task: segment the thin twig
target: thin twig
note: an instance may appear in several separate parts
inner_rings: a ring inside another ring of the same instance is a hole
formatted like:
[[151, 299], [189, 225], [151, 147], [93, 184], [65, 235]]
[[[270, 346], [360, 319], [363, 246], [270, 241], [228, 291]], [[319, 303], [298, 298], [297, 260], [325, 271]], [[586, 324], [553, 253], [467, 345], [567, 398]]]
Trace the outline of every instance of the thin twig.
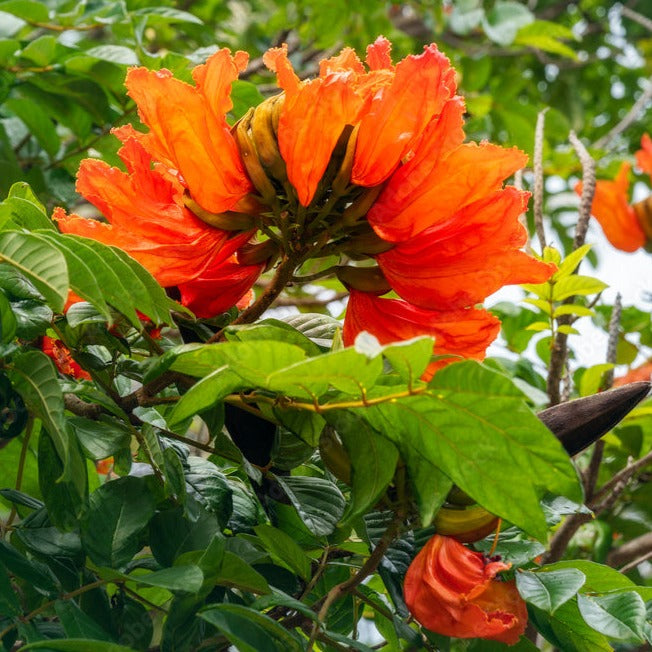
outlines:
[[595, 495], [593, 499], [595, 501], [600, 499], [615, 488], [621, 481], [627, 482], [641, 469], [650, 464], [652, 464], [652, 450], [645, 455], [645, 456], [638, 460], [629, 464], [605, 483]]
[[[634, 560], [638, 560], [637, 563], [640, 563], [642, 557], [646, 556], [652, 552], [652, 532], [647, 532], [635, 538], [612, 550], [608, 555], [607, 562], [610, 566], [617, 567], [621, 566], [626, 567]], [[621, 569], [621, 572], [628, 572], [625, 570]]]
[[[622, 298], [620, 293], [617, 293], [614, 303], [608, 329], [608, 338], [606, 362], [615, 365], [617, 360], [617, 348], [619, 336], [620, 321], [622, 312]], [[614, 370], [610, 369], [606, 374], [602, 389], [605, 390], [612, 388], [614, 377]]]
[[652, 559], [652, 550], [645, 554], [629, 563], [619, 569], [619, 572], [624, 574], [635, 568], [640, 564], [651, 559]]
[[544, 137], [545, 115], [548, 109], [547, 107], [538, 113], [535, 132], [533, 170], [534, 174], [533, 193], [533, 201], [534, 221], [536, 233], [540, 244], [541, 252], [543, 252], [546, 246], [546, 240], [543, 219], [544, 179], [543, 166], [543, 151]]
[[636, 122], [645, 108], [647, 103], [652, 99], [652, 76], [647, 81], [647, 85], [640, 97], [632, 106], [630, 110], [617, 125], [616, 125], [606, 134], [594, 143], [593, 147], [600, 149], [607, 149], [615, 139], [619, 135]]
[[652, 20], [645, 16], [633, 10], [625, 5], [621, 6], [621, 15], [624, 16], [641, 25], [647, 29], [652, 32]]

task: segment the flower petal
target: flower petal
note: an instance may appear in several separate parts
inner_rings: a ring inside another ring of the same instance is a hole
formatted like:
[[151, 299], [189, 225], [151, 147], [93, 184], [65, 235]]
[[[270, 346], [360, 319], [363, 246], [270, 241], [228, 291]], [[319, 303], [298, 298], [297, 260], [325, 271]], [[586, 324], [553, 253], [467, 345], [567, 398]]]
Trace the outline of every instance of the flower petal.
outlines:
[[450, 220], [432, 227], [376, 257], [381, 269], [394, 290], [404, 299], [418, 306], [439, 310], [458, 309], [476, 304], [506, 284], [521, 283], [542, 283], [555, 271], [555, 266], [538, 261], [519, 249], [527, 242], [527, 233], [518, 218], [526, 209], [529, 195], [512, 187], [507, 187], [465, 207]]
[[304, 206], [308, 206], [327, 167], [334, 149], [346, 125], [354, 125], [364, 100], [355, 90], [351, 80], [356, 76], [352, 70], [330, 72], [323, 77], [299, 83], [287, 57], [287, 47], [267, 51], [263, 61], [277, 74], [279, 85], [285, 90], [286, 94], [279, 121], [278, 132], [279, 149], [287, 167], [288, 178], [295, 189], [300, 202]]
[[424, 376], [426, 380], [432, 377], [435, 371], [458, 358], [484, 359], [486, 349], [499, 333], [500, 323], [498, 319], [486, 311], [472, 308], [452, 311], [428, 310], [400, 300], [380, 298], [372, 294], [351, 289], [343, 330], [343, 340], [345, 345], [352, 345], [358, 333], [365, 331], [370, 332], [383, 344], [404, 340], [423, 335], [429, 335], [435, 337], [434, 354], [440, 356], [451, 356], [431, 363]]
[[[597, 180], [591, 211], [600, 224], [605, 235], [611, 244], [618, 249], [628, 252], [633, 252], [645, 244], [646, 238], [633, 209], [629, 204], [629, 174], [631, 167], [630, 163], [623, 162], [615, 180]], [[581, 195], [583, 186], [580, 181], [575, 188], [577, 193]]]
[[172, 73], [166, 70], [150, 71], [144, 68], [131, 69], [127, 75], [126, 83], [129, 94], [137, 103], [141, 120], [150, 128], [150, 132], [139, 136], [148, 151], [158, 160], [179, 171], [194, 200], [208, 211], [218, 213], [230, 209], [252, 189], [224, 114], [224, 109], [230, 107], [229, 95], [231, 83], [237, 78], [243, 58], [239, 53], [233, 58], [228, 50], [223, 49], [211, 56], [194, 74], [200, 85], [194, 87], [172, 77]]
[[404, 590], [405, 601], [411, 612], [423, 626], [442, 635], [460, 638], [480, 638], [505, 642], [509, 644], [515, 643], [524, 631], [527, 623], [527, 609], [513, 582], [501, 582], [494, 579], [496, 573], [509, 568], [509, 564], [501, 562], [487, 562], [483, 556], [466, 548], [452, 538], [435, 535], [430, 539], [411, 564], [405, 577]]
[[455, 93], [454, 71], [450, 66], [449, 60], [433, 44], [424, 48], [424, 52], [419, 56], [410, 55], [397, 64], [391, 83], [378, 90], [361, 120], [351, 178], [353, 183], [364, 186], [372, 186], [383, 183], [415, 145], [434, 116], [440, 113], [444, 105]]
[[463, 137], [461, 113], [464, 105], [457, 100], [447, 103], [440, 118], [430, 126], [418, 148], [415, 157], [397, 170], [392, 176], [378, 199], [367, 215], [368, 220], [381, 238], [395, 243], [414, 236], [427, 228], [449, 219], [464, 207], [500, 189], [504, 180], [526, 164], [527, 156], [516, 148], [507, 149], [487, 143], [459, 144]]
[[118, 135], [127, 139], [119, 152], [130, 172], [126, 173], [99, 160], [89, 159], [82, 161], [78, 175], [77, 190], [104, 214], [109, 224], [65, 214], [61, 209], [55, 210], [54, 217], [61, 231], [93, 238], [106, 244], [120, 247], [146, 267], [162, 285], [169, 286], [194, 279], [208, 266], [214, 263], [216, 257], [225, 257], [220, 251], [227, 240], [229, 233], [206, 225], [181, 204], [182, 189], [178, 181], [159, 166], [151, 169], [151, 159], [139, 141], [122, 132]]
[[637, 151], [635, 154], [637, 165], [640, 169], [652, 177], [652, 140], [647, 133], [642, 136], [641, 143], [641, 150]]

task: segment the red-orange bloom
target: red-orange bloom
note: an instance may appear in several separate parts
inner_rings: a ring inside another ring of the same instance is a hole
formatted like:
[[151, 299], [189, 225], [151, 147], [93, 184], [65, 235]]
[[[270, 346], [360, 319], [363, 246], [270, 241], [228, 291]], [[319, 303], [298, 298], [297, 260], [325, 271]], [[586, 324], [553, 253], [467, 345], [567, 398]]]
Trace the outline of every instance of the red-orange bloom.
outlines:
[[623, 376], [614, 379], [613, 387], [617, 387], [640, 381], [649, 381], [652, 377], [652, 360], [647, 360], [645, 363], [631, 370]]
[[525, 630], [527, 622], [527, 611], [525, 603], [519, 595], [514, 581], [500, 581], [495, 578], [497, 573], [509, 569], [511, 565], [500, 561], [490, 561], [481, 554], [470, 550], [452, 538], [434, 535], [411, 563], [405, 578], [404, 587], [405, 601], [412, 614], [423, 626], [439, 634], [460, 638], [479, 638], [499, 641], [511, 645], [516, 643]]
[[454, 72], [445, 56], [440, 53], [434, 44], [427, 46], [421, 55], [409, 56], [394, 67], [389, 56], [391, 44], [382, 36], [367, 48], [367, 71], [353, 50], [346, 48], [337, 56], [321, 62], [319, 78], [302, 82], [297, 78], [288, 59], [286, 46], [268, 51], [264, 57], [265, 64], [277, 74], [279, 84], [286, 94], [278, 126], [279, 149], [287, 165], [288, 177], [304, 207], [310, 203], [345, 126], [358, 127], [351, 182], [361, 186], [373, 186], [383, 182], [418, 143], [431, 120], [440, 113], [446, 101], [455, 94]]
[[370, 332], [383, 344], [409, 339], [419, 336], [427, 335], [435, 337], [434, 355], [449, 356], [432, 362], [424, 375], [424, 379], [429, 380], [436, 370], [460, 357], [483, 360], [486, 349], [499, 333], [500, 323], [497, 318], [484, 310], [469, 308], [448, 311], [428, 310], [400, 300], [380, 298], [370, 293], [351, 289], [343, 330], [343, 340], [345, 345], [352, 345], [357, 335], [362, 331]]
[[[629, 203], [629, 173], [632, 167], [629, 163], [623, 162], [615, 180], [597, 180], [591, 211], [593, 215], [599, 222], [605, 235], [611, 244], [618, 249], [628, 252], [633, 252], [645, 244], [646, 237], [633, 208]], [[584, 185], [580, 182], [576, 187], [576, 193], [581, 194]]]
[[142, 68], [131, 69], [127, 75], [126, 84], [129, 94], [136, 102], [141, 120], [150, 128], [150, 133], [137, 135], [153, 158], [178, 171], [184, 185], [188, 188], [193, 199], [207, 211], [218, 213], [231, 209], [252, 189], [226, 119], [226, 114], [232, 107], [230, 96], [231, 84], [246, 66], [249, 55], [241, 51], [232, 56], [228, 49], [222, 49], [211, 56], [205, 64], [195, 67], [192, 74], [196, 87], [176, 79], [169, 70], [152, 71]]
[[527, 241], [527, 233], [518, 218], [526, 209], [529, 194], [512, 187], [504, 189], [488, 193], [482, 198], [464, 207], [448, 219], [437, 223], [414, 237], [399, 243], [393, 248], [376, 256], [381, 269], [395, 291], [404, 299], [418, 306], [440, 310], [466, 308], [484, 300], [488, 296], [506, 284], [544, 282], [554, 271], [554, 266], [537, 261], [520, 249]]
[[[126, 173], [99, 160], [87, 159], [82, 162], [78, 176], [77, 189], [106, 216], [108, 224], [68, 214], [60, 208], [55, 209], [53, 216], [62, 232], [84, 236], [121, 248], [145, 266], [164, 287], [194, 283], [199, 278], [210, 278], [214, 284], [218, 284], [220, 271], [226, 271], [225, 282], [228, 283], [235, 270], [224, 265], [238, 265], [233, 262], [233, 253], [250, 239], [252, 233], [243, 233], [231, 238], [229, 232], [211, 227], [196, 217], [183, 203], [184, 188], [176, 177], [160, 164], [152, 164], [152, 160], [132, 127], [122, 127], [114, 132], [124, 143], [119, 153], [127, 169]], [[262, 268], [256, 265], [257, 275], [250, 267], [246, 268], [246, 276], [250, 281], [249, 286], [230, 287], [224, 298], [210, 296], [211, 304], [226, 310], [236, 303], [247, 293]], [[201, 309], [202, 316], [212, 316], [217, 313], [208, 314], [206, 309]], [[193, 294], [197, 308], [198, 289]]]
[[[613, 246], [623, 251], [632, 252], [652, 241], [652, 210], [651, 197], [630, 206], [629, 179], [631, 165], [623, 161], [615, 180], [597, 180], [591, 211], [600, 224], [606, 237]], [[641, 149], [635, 153], [637, 166], [652, 177], [652, 140], [648, 134], [644, 134], [641, 140]], [[575, 189], [578, 194], [582, 193], [583, 185], [580, 181]]]
[[86, 371], [73, 359], [69, 350], [61, 340], [47, 336], [43, 336], [41, 347], [43, 352], [54, 361], [56, 367], [62, 374], [67, 375], [80, 380], [91, 380], [90, 374]]

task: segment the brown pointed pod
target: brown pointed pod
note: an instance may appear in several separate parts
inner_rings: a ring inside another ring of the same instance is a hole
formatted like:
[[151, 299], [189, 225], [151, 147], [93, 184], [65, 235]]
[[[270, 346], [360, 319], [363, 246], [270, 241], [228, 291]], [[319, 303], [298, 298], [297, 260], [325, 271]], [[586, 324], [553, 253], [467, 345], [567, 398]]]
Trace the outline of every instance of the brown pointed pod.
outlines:
[[538, 417], [558, 438], [571, 457], [580, 452], [604, 435], [622, 420], [636, 405], [650, 394], [652, 383], [645, 380], [628, 384], [615, 389], [571, 401], [551, 407], [538, 413]]

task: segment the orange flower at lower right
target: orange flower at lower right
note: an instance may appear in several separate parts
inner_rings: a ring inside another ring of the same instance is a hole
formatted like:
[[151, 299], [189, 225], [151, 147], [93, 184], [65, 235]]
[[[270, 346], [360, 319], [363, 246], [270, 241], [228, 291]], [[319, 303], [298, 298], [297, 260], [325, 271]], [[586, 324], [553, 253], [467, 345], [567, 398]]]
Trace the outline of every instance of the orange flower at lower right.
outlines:
[[435, 534], [414, 559], [407, 572], [404, 584], [404, 597], [409, 610], [420, 624], [431, 631], [447, 636], [459, 638], [480, 638], [500, 641], [510, 645], [515, 644], [526, 629], [527, 622], [527, 611], [525, 603], [519, 594], [514, 581], [502, 581], [496, 578], [497, 573], [509, 569], [511, 565], [500, 561], [492, 561], [480, 553], [472, 551], [454, 539]]

